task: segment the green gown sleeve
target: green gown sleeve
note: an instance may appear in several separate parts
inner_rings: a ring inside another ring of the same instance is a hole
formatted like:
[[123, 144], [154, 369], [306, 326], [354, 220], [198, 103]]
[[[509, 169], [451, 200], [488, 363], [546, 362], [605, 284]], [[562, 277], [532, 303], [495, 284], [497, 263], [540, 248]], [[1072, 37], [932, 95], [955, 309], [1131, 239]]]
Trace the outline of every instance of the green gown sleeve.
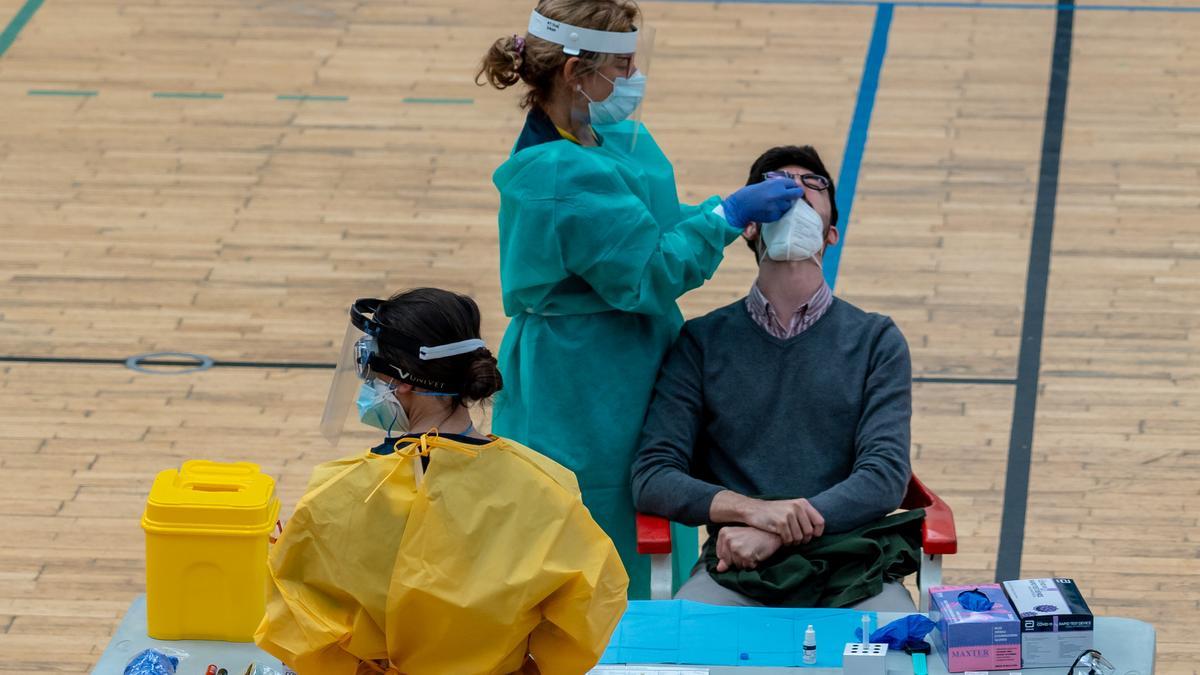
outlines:
[[537, 212], [535, 217], [556, 225], [557, 244], [565, 270], [584, 279], [605, 302], [622, 311], [659, 315], [673, 312], [677, 298], [712, 277], [723, 257], [724, 248], [741, 234], [714, 211], [721, 201], [714, 196], [697, 207], [680, 206], [684, 219], [662, 228], [644, 202], [648, 195], [640, 195], [624, 179], [621, 172], [598, 163], [580, 162], [573, 165], [559, 165], [554, 198], [523, 206]]

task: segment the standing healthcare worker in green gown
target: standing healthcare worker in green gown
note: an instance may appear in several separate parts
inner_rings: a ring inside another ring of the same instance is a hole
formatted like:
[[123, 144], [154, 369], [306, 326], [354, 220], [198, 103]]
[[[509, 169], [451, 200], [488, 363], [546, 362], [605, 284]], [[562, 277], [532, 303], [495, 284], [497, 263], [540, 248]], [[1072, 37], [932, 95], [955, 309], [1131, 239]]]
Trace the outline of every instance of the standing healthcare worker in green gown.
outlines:
[[[616, 544], [630, 577], [630, 597], [649, 597], [649, 558], [636, 554], [636, 530], [630, 483], [630, 468], [661, 360], [683, 325], [676, 298], [712, 277], [725, 250], [750, 222], [777, 221], [804, 192], [793, 180], [768, 181], [743, 188], [724, 200], [714, 196], [696, 207], [679, 203], [672, 166], [637, 117], [645, 87], [652, 33], [639, 22], [639, 8], [630, 0], [541, 0], [531, 16], [527, 34], [498, 39], [483, 59], [479, 75], [499, 90], [524, 82], [528, 118], [509, 158], [492, 177], [501, 194], [499, 224], [501, 278], [504, 308], [511, 321], [502, 344], [499, 362], [506, 386], [495, 402], [493, 430], [553, 457], [576, 473], [586, 506]], [[687, 579], [696, 557], [696, 530], [675, 533], [676, 580]]]

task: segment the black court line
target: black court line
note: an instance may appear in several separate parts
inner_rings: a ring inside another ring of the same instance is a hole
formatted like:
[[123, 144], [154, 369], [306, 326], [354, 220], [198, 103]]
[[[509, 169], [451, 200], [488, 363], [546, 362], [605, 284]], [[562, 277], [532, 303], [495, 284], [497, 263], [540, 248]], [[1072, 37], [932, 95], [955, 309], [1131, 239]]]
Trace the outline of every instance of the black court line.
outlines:
[[[84, 365], [124, 365], [125, 359], [66, 357], [45, 357], [23, 356], [0, 356], [0, 362], [23, 363], [75, 364]], [[168, 364], [166, 365], [195, 365], [193, 361], [188, 363]]]
[[[61, 357], [39, 356], [0, 356], [0, 362], [90, 365], [112, 365], [125, 366], [128, 359], [109, 358]], [[333, 369], [336, 364], [313, 362], [224, 361], [214, 360], [213, 367], [253, 368], [276, 369]], [[1008, 378], [920, 376], [913, 376], [913, 383], [975, 385], [1014, 385], [1016, 380]], [[192, 360], [164, 359], [152, 359], [141, 362], [143, 365], [153, 367], [194, 367], [197, 363]]]
[[246, 361], [214, 361], [214, 367], [253, 368], [298, 369], [334, 369], [337, 365], [333, 363], [303, 362], [268, 362]]
[[995, 578], [999, 581], [1018, 579], [1020, 574], [1027, 506], [1032, 449], [1039, 383], [1040, 364], [1057, 192], [1060, 171], [1062, 143], [1073, 36], [1074, 8], [1069, 0], [1057, 10], [1056, 25], [1047, 100], [1038, 187], [1031, 239], [1016, 387]]
[[1004, 385], [1011, 386], [1016, 384], [1018, 380], [1011, 378], [965, 377], [920, 376], [914, 376], [911, 380], [915, 383], [942, 384], [979, 385]]
[[[127, 359], [113, 358], [55, 357], [18, 356], [0, 356], [0, 362], [90, 365], [114, 365], [125, 366]], [[282, 369], [334, 369], [335, 363], [302, 362], [237, 361], [214, 360], [213, 367]], [[172, 359], [152, 359], [142, 362], [144, 365], [153, 367], [164, 366], [195, 367], [196, 361]]]

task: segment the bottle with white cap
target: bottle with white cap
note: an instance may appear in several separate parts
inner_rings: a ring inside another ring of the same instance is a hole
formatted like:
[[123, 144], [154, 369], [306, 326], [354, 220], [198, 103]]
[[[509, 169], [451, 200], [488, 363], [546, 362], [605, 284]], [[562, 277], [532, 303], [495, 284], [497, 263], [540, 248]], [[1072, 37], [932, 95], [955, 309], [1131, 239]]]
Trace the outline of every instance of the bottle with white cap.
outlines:
[[813, 627], [810, 623], [805, 632], [803, 647], [803, 665], [816, 665], [817, 658], [815, 632]]

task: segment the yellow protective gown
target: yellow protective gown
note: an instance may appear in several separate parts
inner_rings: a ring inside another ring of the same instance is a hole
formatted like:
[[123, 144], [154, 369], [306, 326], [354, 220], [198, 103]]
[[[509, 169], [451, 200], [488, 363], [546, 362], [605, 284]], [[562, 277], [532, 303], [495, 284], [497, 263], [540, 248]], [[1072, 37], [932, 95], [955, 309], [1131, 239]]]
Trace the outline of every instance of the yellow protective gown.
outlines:
[[[317, 466], [307, 490], [270, 554], [271, 583], [266, 615], [256, 634], [256, 643], [302, 675], [345, 675], [380, 672], [414, 675], [479, 675], [537, 672], [561, 675], [586, 673], [599, 659], [626, 606], [627, 577], [614, 546], [583, 506], [574, 475], [557, 463], [517, 443], [496, 437], [487, 445], [472, 445], [430, 435], [400, 441], [393, 455], [362, 454]], [[418, 481], [415, 456], [429, 456], [429, 468]]]

